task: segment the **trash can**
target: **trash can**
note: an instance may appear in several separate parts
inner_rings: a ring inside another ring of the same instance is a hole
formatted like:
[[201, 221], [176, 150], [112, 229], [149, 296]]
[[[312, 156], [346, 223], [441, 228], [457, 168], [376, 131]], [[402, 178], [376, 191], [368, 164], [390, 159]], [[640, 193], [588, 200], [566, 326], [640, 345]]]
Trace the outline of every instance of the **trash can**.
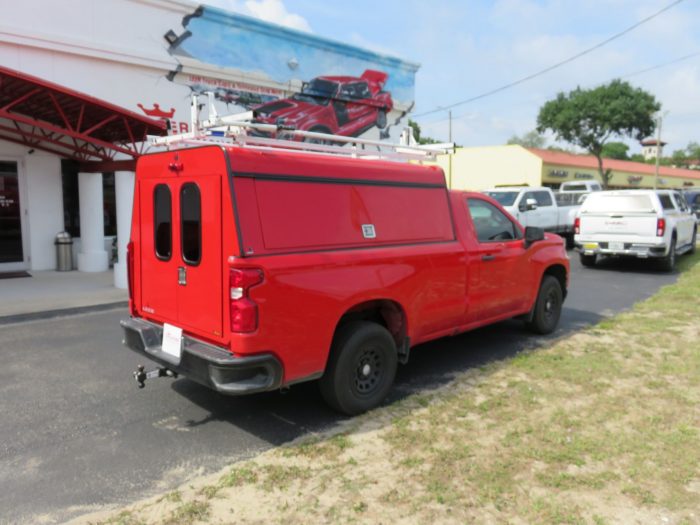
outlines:
[[54, 243], [56, 247], [57, 269], [59, 271], [71, 271], [73, 268], [73, 263], [72, 250], [73, 240], [71, 236], [68, 232], [63, 231], [57, 234]]

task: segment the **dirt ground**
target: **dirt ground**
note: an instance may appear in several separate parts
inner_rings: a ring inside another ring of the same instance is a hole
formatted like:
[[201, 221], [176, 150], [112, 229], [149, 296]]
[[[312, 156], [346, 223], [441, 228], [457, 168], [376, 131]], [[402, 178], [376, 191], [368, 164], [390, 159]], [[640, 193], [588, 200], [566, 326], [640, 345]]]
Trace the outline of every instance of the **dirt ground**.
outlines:
[[683, 262], [685, 271], [678, 282], [626, 313], [545, 347], [463, 374], [441, 389], [422, 393], [348, 421], [324, 435], [308, 437], [234, 465], [217, 474], [196, 479], [176, 491], [128, 506], [78, 518], [71, 523], [112, 524], [179, 524], [406, 523], [640, 523], [683, 524], [700, 523], [700, 257], [696, 256]]

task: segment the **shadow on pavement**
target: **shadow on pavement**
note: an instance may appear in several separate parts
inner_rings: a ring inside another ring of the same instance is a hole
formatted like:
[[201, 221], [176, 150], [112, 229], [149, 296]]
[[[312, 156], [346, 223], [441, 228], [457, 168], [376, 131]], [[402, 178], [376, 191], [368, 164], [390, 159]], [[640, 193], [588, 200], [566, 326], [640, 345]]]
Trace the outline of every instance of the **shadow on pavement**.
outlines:
[[[559, 330], [549, 336], [537, 336], [527, 331], [521, 321], [507, 321], [452, 337], [444, 338], [412, 348], [408, 365], [399, 366], [395, 384], [386, 402], [391, 404], [421, 390], [438, 388], [448, 383], [461, 373], [490, 363], [512, 357], [523, 351], [545, 347], [562, 337], [601, 320], [603, 316], [590, 312], [564, 308]], [[299, 384], [284, 393], [274, 392], [242, 397], [226, 397], [184, 378], [172, 383], [172, 390], [209, 413], [203, 419], [186, 421], [188, 427], [197, 427], [215, 422], [227, 422], [273, 445], [279, 445], [308, 433], [319, 432], [346, 418], [334, 412], [324, 404], [315, 382]]]

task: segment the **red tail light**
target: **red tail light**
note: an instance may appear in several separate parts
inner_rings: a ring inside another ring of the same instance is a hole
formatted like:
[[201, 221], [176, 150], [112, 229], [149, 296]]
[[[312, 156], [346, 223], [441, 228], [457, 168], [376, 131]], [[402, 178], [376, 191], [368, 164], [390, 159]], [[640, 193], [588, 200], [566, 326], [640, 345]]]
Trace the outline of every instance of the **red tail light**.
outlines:
[[258, 326], [258, 308], [256, 303], [249, 298], [249, 290], [250, 288], [263, 282], [263, 273], [260, 269], [248, 268], [240, 269], [231, 267], [229, 276], [230, 290], [230, 323], [232, 332], [241, 333], [247, 333], [255, 331]]
[[580, 218], [578, 217], [576, 217], [574, 223], [574, 233], [576, 234], [580, 234]]
[[663, 236], [665, 232], [666, 222], [664, 218], [658, 218], [657, 221], [657, 228], [656, 233], [658, 237], [662, 237]]

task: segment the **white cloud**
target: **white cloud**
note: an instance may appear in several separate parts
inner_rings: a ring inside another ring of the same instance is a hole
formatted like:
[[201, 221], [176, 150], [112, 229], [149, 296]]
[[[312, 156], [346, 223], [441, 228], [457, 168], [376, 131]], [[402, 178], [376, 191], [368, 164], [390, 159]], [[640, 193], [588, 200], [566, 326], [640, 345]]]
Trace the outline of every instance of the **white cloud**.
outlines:
[[220, 8], [228, 11], [235, 12], [253, 17], [293, 29], [308, 32], [312, 32], [311, 28], [307, 20], [303, 17], [297, 14], [288, 11], [282, 0], [205, 0], [205, 4]]

